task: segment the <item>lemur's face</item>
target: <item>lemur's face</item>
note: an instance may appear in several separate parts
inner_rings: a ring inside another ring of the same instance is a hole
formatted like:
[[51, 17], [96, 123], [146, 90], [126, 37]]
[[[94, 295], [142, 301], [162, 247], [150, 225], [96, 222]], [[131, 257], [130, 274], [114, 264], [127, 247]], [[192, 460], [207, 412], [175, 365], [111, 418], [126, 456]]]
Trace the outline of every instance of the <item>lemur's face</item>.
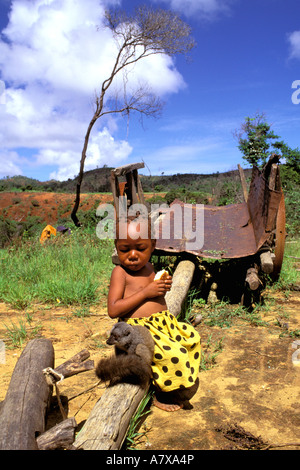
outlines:
[[109, 345], [121, 344], [122, 339], [130, 334], [130, 330], [129, 325], [122, 325], [122, 327], [121, 327], [118, 325], [116, 325], [111, 332], [109, 337], [107, 341], [105, 342]]

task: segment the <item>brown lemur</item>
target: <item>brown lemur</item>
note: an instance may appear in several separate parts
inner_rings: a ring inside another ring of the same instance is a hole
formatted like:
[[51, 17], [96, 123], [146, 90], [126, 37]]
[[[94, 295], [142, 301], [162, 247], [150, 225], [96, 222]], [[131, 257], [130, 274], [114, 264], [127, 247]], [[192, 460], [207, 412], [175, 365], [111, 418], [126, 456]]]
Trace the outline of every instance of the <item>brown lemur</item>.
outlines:
[[96, 375], [103, 381], [110, 381], [110, 385], [114, 385], [121, 382], [136, 384], [145, 387], [149, 381], [152, 375], [151, 365], [154, 351], [154, 341], [149, 331], [146, 327], [138, 325], [130, 325], [122, 321], [116, 324], [112, 329], [109, 337], [106, 343], [115, 346], [115, 356], [108, 358], [104, 358], [100, 360], [96, 367]]

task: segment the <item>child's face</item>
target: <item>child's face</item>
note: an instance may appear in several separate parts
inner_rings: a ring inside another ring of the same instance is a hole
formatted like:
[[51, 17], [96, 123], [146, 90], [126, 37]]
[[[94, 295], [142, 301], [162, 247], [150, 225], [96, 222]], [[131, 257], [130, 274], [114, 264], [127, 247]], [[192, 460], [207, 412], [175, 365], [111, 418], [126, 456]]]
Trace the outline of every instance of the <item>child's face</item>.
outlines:
[[123, 239], [118, 239], [116, 242], [116, 247], [121, 265], [130, 270], [136, 272], [143, 268], [149, 260], [153, 251], [155, 247], [155, 241], [148, 238], [139, 238], [135, 239], [131, 238], [127, 229], [127, 237]]

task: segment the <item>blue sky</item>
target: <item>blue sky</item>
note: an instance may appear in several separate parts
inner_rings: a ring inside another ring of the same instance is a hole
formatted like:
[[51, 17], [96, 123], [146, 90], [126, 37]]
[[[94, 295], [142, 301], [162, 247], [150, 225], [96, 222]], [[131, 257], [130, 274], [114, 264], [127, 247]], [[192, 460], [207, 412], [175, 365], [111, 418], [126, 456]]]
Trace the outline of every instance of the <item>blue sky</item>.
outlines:
[[92, 134], [86, 165], [87, 170], [105, 165], [116, 166], [143, 160], [146, 164], [145, 174], [199, 173], [221, 172], [236, 168], [238, 163], [245, 165], [233, 134], [247, 116], [251, 116], [258, 112], [264, 112], [275, 133], [293, 148], [300, 147], [300, 103], [300, 49], [300, 1], [296, 0], [151, 0], [144, 1], [133, 0], [0, 0], [0, 138], [0, 177], [21, 174], [44, 181], [53, 178], [63, 180], [78, 174], [83, 138], [92, 113], [94, 91], [101, 83], [110, 66], [114, 51], [111, 37], [107, 31], [96, 29], [103, 17], [104, 6], [118, 5], [125, 9], [144, 3], [177, 11], [190, 24], [197, 46], [193, 49], [189, 62], [178, 56], [172, 62], [164, 56], [143, 64], [132, 74], [132, 80], [149, 82], [153, 90], [165, 103], [161, 118], [156, 120], [148, 119], [141, 125], [137, 117], [132, 117], [129, 122], [118, 117], [111, 117], [98, 123]]

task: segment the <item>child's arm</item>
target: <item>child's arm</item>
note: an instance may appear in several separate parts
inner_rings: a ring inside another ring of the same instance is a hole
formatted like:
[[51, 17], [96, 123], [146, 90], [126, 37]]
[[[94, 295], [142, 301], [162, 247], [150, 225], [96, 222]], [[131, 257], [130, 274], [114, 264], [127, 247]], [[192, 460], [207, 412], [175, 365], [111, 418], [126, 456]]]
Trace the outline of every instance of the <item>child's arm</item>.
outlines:
[[115, 267], [111, 276], [110, 287], [108, 297], [108, 314], [111, 318], [122, 317], [144, 302], [148, 298], [153, 298], [165, 294], [170, 288], [171, 282], [165, 283], [165, 281], [152, 281], [145, 287], [138, 290], [133, 294], [125, 298], [123, 298], [125, 287], [125, 275], [124, 270], [120, 267]]

